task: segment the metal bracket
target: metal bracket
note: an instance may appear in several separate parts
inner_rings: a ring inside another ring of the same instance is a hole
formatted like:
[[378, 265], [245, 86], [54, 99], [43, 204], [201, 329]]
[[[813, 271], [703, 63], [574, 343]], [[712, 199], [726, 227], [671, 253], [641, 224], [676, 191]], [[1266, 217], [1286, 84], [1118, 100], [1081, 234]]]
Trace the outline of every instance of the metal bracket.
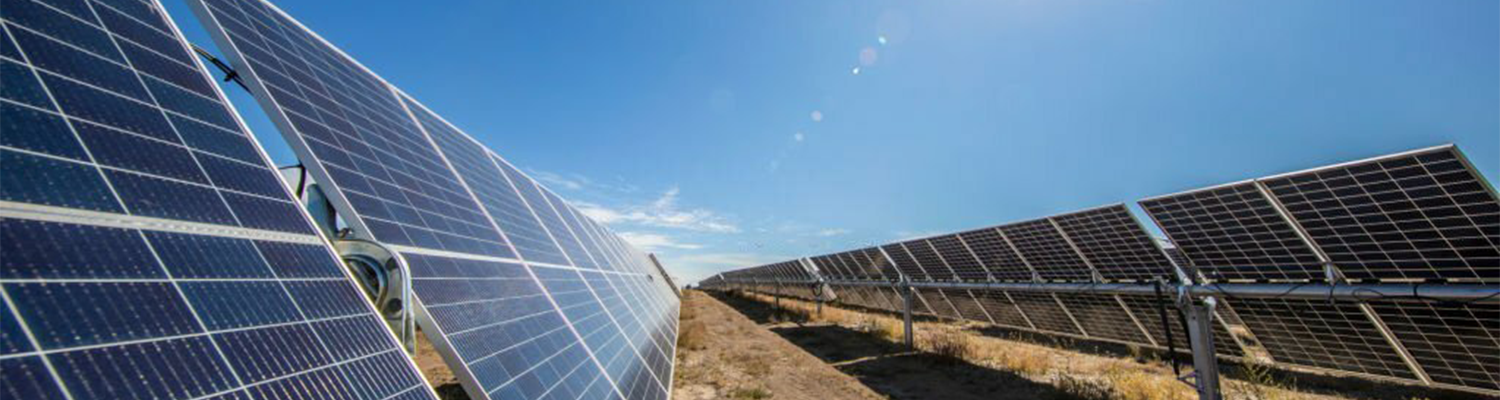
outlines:
[[376, 242], [358, 239], [343, 239], [335, 241], [334, 245], [344, 263], [387, 324], [409, 353], [415, 352], [416, 321], [412, 313], [411, 278], [407, 269], [402, 267], [392, 251]]

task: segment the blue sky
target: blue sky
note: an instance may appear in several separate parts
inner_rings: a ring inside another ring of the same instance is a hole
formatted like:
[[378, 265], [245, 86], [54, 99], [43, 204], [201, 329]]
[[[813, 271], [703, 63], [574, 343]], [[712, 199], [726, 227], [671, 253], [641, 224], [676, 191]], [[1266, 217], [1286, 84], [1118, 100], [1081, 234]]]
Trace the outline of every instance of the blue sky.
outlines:
[[[1432, 145], [1455, 142], [1493, 183], [1500, 174], [1500, 2], [1485, 0], [1419, 1], [905, 1], [475, 1], [434, 3], [402, 1], [285, 1], [277, 4], [394, 83], [650, 251], [658, 252], [672, 272], [690, 282], [723, 270], [922, 235], [995, 224]], [[230, 96], [278, 162], [295, 162], [274, 128], [244, 92], [231, 87]], [[195, 44], [213, 47], [184, 4], [167, 0], [167, 7]]]

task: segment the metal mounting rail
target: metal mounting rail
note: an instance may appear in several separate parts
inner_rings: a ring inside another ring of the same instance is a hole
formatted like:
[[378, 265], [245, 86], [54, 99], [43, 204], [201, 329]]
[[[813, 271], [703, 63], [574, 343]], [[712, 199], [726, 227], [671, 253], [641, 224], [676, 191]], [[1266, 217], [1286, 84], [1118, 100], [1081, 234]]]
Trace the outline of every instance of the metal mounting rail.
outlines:
[[[1500, 302], [1500, 285], [1461, 284], [1396, 283], [1360, 284], [1291, 283], [1225, 283], [1202, 285], [1180, 285], [1184, 293], [1194, 297], [1218, 296], [1228, 298], [1327, 299], [1361, 301], [1384, 299], [1408, 299], [1438, 301], [1465, 301]], [[994, 283], [972, 282], [909, 282], [904, 284], [916, 288], [1048, 292], [1084, 292], [1104, 294], [1134, 294], [1151, 295], [1155, 293], [1156, 285], [1149, 283]], [[827, 281], [828, 286], [902, 286], [903, 282], [859, 281]]]

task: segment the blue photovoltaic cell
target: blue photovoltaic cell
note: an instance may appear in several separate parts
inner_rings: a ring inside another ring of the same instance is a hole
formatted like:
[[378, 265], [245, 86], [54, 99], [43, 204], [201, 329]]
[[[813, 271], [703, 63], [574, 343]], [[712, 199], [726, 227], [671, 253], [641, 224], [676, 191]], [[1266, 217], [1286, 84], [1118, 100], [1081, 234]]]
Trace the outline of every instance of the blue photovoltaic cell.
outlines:
[[599, 267], [585, 249], [586, 238], [583, 237], [579, 227], [574, 224], [568, 210], [569, 206], [559, 197], [550, 191], [543, 189], [542, 192], [547, 201], [551, 205], [548, 210], [556, 213], [559, 228], [552, 230], [560, 243], [564, 243], [563, 248], [566, 249], [572, 260], [574, 266], [587, 269], [598, 269]]
[[607, 374], [615, 380], [623, 393], [630, 398], [653, 399], [665, 398], [665, 390], [653, 381], [651, 373], [636, 355], [610, 316], [594, 297], [592, 292], [577, 271], [539, 267], [534, 270], [549, 292], [604, 368]]
[[433, 320], [434, 325], [459, 359], [467, 368], [485, 393], [492, 398], [541, 398], [549, 393], [562, 378], [558, 372], [566, 372], [567, 382], [561, 390], [586, 390], [600, 381], [607, 383], [597, 366], [590, 361], [587, 351], [569, 330], [567, 323], [552, 305], [524, 265], [411, 254], [405, 257], [413, 275], [413, 291]]
[[[419, 320], [473, 398], [666, 398], [671, 375], [677, 301], [666, 281], [644, 257], [608, 229], [592, 221], [472, 137], [371, 72], [272, 5], [261, 0], [198, 0], [190, 2], [237, 70], [286, 137], [358, 235], [391, 245], [414, 273], [413, 290], [419, 301]], [[302, 312], [315, 316], [336, 314], [350, 305], [318, 295], [317, 285], [287, 285], [293, 298], [309, 304]], [[207, 179], [251, 192], [262, 187], [257, 181], [217, 179], [235, 176], [230, 168], [206, 167]], [[271, 262], [289, 255], [267, 254]], [[606, 275], [587, 277], [579, 274], [596, 271]]]
[[282, 131], [294, 143], [306, 148], [317, 170], [327, 171], [319, 180], [336, 188], [327, 194], [345, 199], [373, 237], [387, 243], [504, 257], [512, 256], [500, 237], [425, 135], [387, 85], [291, 22], [258, 2], [244, 1], [206, 1], [208, 15], [204, 15], [231, 33], [222, 47], [240, 52], [241, 71], [269, 95], [256, 97], [284, 123]]
[[[0, 399], [180, 399], [262, 392], [311, 398], [383, 398], [399, 394], [432, 399], [432, 393], [301, 211], [156, 3], [137, 1], [53, 1], [7, 0], [0, 4], [0, 68], [4, 81], [0, 99], [0, 206], [10, 210], [0, 221], [0, 335]], [[365, 333], [356, 353], [331, 343], [335, 335], [326, 326]], [[329, 287], [315, 296], [297, 296], [296, 284]], [[315, 300], [345, 305], [314, 318]], [[209, 223], [221, 228], [186, 227], [184, 222]], [[287, 385], [312, 380], [322, 385]]]
[[526, 176], [497, 156], [492, 156], [495, 162], [510, 180], [540, 220], [545, 228], [562, 248], [568, 258], [545, 259], [531, 260], [563, 265], [573, 265], [567, 262], [571, 259], [575, 264], [586, 257], [580, 244], [569, 235], [560, 217], [550, 206], [541, 189]]

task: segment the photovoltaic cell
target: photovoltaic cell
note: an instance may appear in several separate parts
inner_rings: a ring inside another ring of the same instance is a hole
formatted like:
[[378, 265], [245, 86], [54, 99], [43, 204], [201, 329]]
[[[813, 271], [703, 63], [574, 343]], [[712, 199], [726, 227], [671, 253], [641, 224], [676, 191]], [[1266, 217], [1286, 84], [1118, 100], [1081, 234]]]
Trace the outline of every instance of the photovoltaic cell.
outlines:
[[1013, 328], [1028, 329], [1034, 329], [1016, 305], [1005, 292], [994, 290], [971, 290], [976, 299], [996, 324]]
[[[424, 307], [418, 309], [419, 319], [472, 396], [484, 398], [661, 398], [671, 375], [677, 301], [661, 275], [645, 257], [603, 226], [588, 220], [557, 196], [511, 165], [487, 147], [384, 80], [269, 3], [259, 0], [209, 0], [189, 2], [275, 122], [357, 235], [388, 244], [422, 276], [414, 278], [414, 291]], [[601, 303], [601, 291], [613, 301], [629, 303], [625, 308]], [[585, 278], [586, 271], [607, 271], [605, 277]]]
[[911, 255], [918, 265], [925, 273], [928, 279], [942, 281], [953, 280], [955, 275], [949, 267], [944, 263], [942, 258], [938, 256], [937, 252], [927, 240], [915, 240], [902, 243], [901, 244]]
[[968, 290], [956, 289], [940, 289], [942, 293], [952, 304], [960, 316], [964, 319], [986, 323], [992, 322], [975, 298]]
[[942, 317], [954, 319], [962, 319], [963, 317], [943, 293], [940, 289], [914, 289], [914, 292], [921, 301], [926, 304], [933, 314]]
[[1133, 343], [1151, 344], [1134, 321], [1131, 314], [1111, 295], [1091, 293], [1064, 293], [1056, 296], [1067, 308], [1090, 337]]
[[970, 248], [989, 273], [998, 280], [1012, 282], [1031, 281], [1033, 276], [1031, 270], [1005, 238], [994, 227], [961, 233], [958, 235]]
[[[0, 241], [0, 372], [0, 398], [185, 398], [244, 395], [279, 388], [284, 394], [330, 398], [433, 397], [430, 390], [304, 215], [157, 3], [132, 1], [6, 1], [0, 4], [0, 68], [4, 82], [0, 97]], [[314, 294], [298, 290], [309, 285], [324, 289]], [[315, 379], [320, 385], [284, 386]]]
[[1053, 281], [1087, 282], [1092, 279], [1092, 270], [1048, 219], [1041, 219], [1002, 226], [998, 228], [1042, 279]]
[[960, 280], [971, 281], [985, 281], [989, 280], [988, 272], [966, 245], [957, 235], [945, 235], [932, 238], [927, 241], [935, 248], [940, 257]]
[[1210, 281], [1241, 280], [1269, 280], [1278, 281], [1324, 279], [1323, 268], [1317, 255], [1298, 235], [1291, 223], [1281, 216], [1266, 196], [1258, 190], [1252, 181], [1145, 200], [1140, 203], [1191, 263], [1194, 268]]
[[897, 270], [908, 279], [915, 281], [930, 280], [927, 274], [902, 244], [897, 243], [880, 246], [883, 251], [887, 254], [894, 264]]
[[1233, 301], [1235, 310], [1277, 362], [1282, 363], [1414, 380], [1415, 376], [1357, 305], [1351, 303], [1285, 299], [1260, 299], [1238, 298]]
[[1444, 146], [1343, 165], [1263, 179], [1263, 183], [1346, 278], [1368, 280], [1445, 280], [1493, 283], [1500, 282], [1500, 203], [1478, 174], [1462, 158], [1455, 147]]
[[1080, 335], [1084, 334], [1058, 302], [1051, 293], [1023, 292], [1008, 292], [1011, 298], [1016, 303], [1032, 324], [1039, 330]]
[[1500, 390], [1500, 305], [1493, 303], [1477, 303], [1469, 304], [1413, 301], [1407, 300], [1371, 301], [1371, 307], [1433, 381], [1461, 386]]
[[1147, 281], [1159, 278], [1175, 280], [1176, 275], [1172, 270], [1170, 262], [1124, 205], [1114, 205], [1073, 213], [1059, 215], [1052, 218], [1085, 258], [1089, 261], [1106, 281]]

